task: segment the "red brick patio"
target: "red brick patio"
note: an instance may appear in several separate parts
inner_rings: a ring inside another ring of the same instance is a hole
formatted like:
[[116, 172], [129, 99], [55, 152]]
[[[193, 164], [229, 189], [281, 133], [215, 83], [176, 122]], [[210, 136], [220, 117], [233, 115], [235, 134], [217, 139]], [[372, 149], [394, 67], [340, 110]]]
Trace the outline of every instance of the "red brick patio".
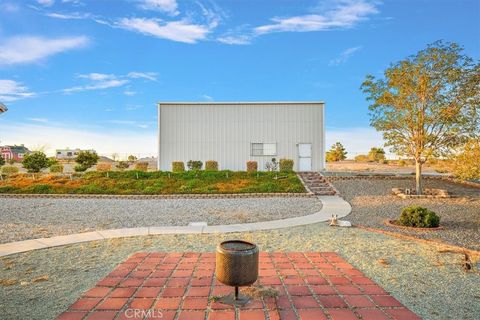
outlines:
[[327, 252], [315, 253], [260, 253], [259, 285], [275, 288], [279, 296], [259, 298], [240, 308], [220, 303], [214, 298], [232, 292], [232, 288], [223, 285], [214, 279], [215, 257], [214, 253], [188, 253], [136, 253], [119, 265], [105, 278], [68, 308], [58, 319], [109, 319], [220, 320], [292, 319], [313, 320], [330, 319], [334, 320], [365, 319], [377, 320], [384, 319], [421, 319], [389, 294], [335, 253]]

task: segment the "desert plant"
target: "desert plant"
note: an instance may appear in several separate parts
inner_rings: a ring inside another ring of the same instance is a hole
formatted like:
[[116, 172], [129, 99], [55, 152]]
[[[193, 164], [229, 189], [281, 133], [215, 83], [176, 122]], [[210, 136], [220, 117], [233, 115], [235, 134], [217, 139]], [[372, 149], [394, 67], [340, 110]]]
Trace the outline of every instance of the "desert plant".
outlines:
[[377, 161], [379, 162], [377, 163], [382, 164], [387, 164], [390, 162], [386, 159], [381, 159]]
[[137, 157], [133, 155], [129, 155], [127, 159], [128, 161], [133, 163], [134, 162], [137, 160]]
[[0, 154], [0, 167], [4, 165], [5, 164], [5, 160]]
[[344, 147], [340, 142], [336, 142], [326, 154], [326, 161], [329, 162], [335, 162], [343, 160], [347, 159], [346, 158], [347, 153]]
[[85, 167], [85, 170], [82, 171], [84, 171], [89, 168], [98, 163], [99, 157], [95, 152], [87, 151], [80, 151], [75, 160], [80, 166]]
[[172, 162], [172, 171], [175, 172], [183, 172], [185, 171], [185, 167], [184, 162], [178, 161], [174, 161], [176, 162]]
[[144, 172], [148, 171], [148, 162], [137, 162], [135, 165], [135, 170], [144, 171]]
[[436, 213], [421, 206], [413, 205], [414, 206], [404, 207], [398, 220], [398, 223], [404, 226], [413, 227], [425, 228], [429, 228], [438, 227], [440, 222], [440, 217]]
[[256, 172], [258, 169], [258, 165], [257, 161], [247, 161], [247, 172]]
[[120, 161], [116, 164], [116, 168], [118, 168], [120, 170], [124, 170], [129, 168], [129, 162], [125, 161]]
[[39, 172], [43, 169], [47, 168], [48, 166], [48, 159], [44, 153], [39, 151], [38, 151], [31, 153], [24, 156], [22, 163], [23, 167], [29, 171], [27, 172], [32, 172], [34, 173]]
[[205, 171], [218, 171], [218, 162], [213, 160], [209, 160], [205, 162]]
[[1, 169], [2, 174], [8, 175], [15, 174], [19, 172], [19, 168], [14, 166], [3, 166]]
[[60, 164], [54, 164], [49, 167], [51, 173], [63, 173], [64, 169], [64, 166]]
[[356, 156], [355, 156], [354, 160], [357, 162], [367, 162], [369, 161], [369, 157], [366, 155], [361, 154]]
[[372, 147], [369, 152], [368, 155], [368, 160], [372, 162], [378, 162], [382, 160], [385, 160], [385, 152], [383, 148]]
[[202, 161], [189, 160], [187, 163], [187, 166], [189, 170], [201, 170], [203, 165]]
[[476, 179], [480, 179], [480, 141], [472, 139], [466, 143], [461, 153], [454, 157], [453, 168], [453, 172], [456, 177], [465, 180]]
[[397, 165], [403, 167], [407, 165], [407, 162], [403, 159], [401, 159], [397, 161]]
[[59, 164], [58, 160], [54, 157], [49, 157], [48, 160], [48, 167], [52, 167], [51, 166]]
[[74, 169], [75, 172], [84, 172], [88, 169], [87, 167], [80, 164], [79, 164], [75, 166]]
[[112, 167], [111, 163], [101, 162], [103, 163], [98, 163], [96, 167], [96, 170], [99, 171], [103, 172], [106, 171], [111, 171]]
[[294, 161], [291, 159], [280, 159], [279, 162], [279, 170], [282, 172], [291, 172], [293, 171]]

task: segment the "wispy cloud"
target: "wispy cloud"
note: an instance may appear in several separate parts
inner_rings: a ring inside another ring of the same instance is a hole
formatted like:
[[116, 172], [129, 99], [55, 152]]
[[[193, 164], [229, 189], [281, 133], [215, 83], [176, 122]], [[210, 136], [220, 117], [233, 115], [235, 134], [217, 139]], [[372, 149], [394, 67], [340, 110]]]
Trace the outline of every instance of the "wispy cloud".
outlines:
[[148, 124], [136, 121], [130, 120], [109, 120], [106, 122], [113, 124], [117, 124], [125, 126], [131, 126], [138, 127], [144, 129], [145, 129], [149, 127]]
[[179, 14], [177, 1], [175, 0], [138, 0], [139, 4], [139, 7], [146, 10], [154, 10], [163, 12], [167, 13], [171, 15], [177, 15]]
[[88, 13], [84, 13], [76, 12], [66, 14], [62, 13], [52, 12], [48, 12], [44, 14], [47, 16], [53, 18], [65, 20], [76, 20], [92, 18], [93, 17], [92, 15]]
[[152, 81], [156, 81], [157, 79], [157, 73], [153, 72], [131, 72], [127, 74], [127, 77], [135, 79], [141, 78], [146, 79]]
[[[97, 90], [107, 89], [112, 88], [121, 87], [131, 82], [130, 79], [136, 79], [143, 78], [150, 81], [156, 81], [156, 73], [152, 72], [131, 72], [126, 75], [122, 75], [118, 76], [113, 74], [108, 74], [93, 72], [95, 73], [81, 74], [77, 78], [89, 80], [91, 82], [84, 85], [76, 86], [68, 88], [61, 90], [61, 92], [69, 94], [71, 93], [84, 91]], [[127, 95], [133, 95], [137, 93], [130, 90], [126, 90], [123, 92]]]
[[204, 94], [200, 96], [201, 98], [207, 101], [212, 101], [214, 100], [212, 96], [205, 94]]
[[196, 24], [185, 20], [165, 22], [158, 19], [142, 18], [124, 18], [119, 20], [117, 24], [118, 26], [127, 30], [136, 31], [143, 34], [184, 43], [195, 43], [200, 40], [204, 40], [211, 31], [211, 29], [208, 25]]
[[356, 46], [358, 47], [352, 47], [345, 50], [341, 52], [339, 56], [337, 58], [330, 60], [329, 65], [332, 66], [336, 66], [347, 62], [352, 55], [363, 47], [359, 46]]
[[88, 37], [84, 36], [57, 38], [50, 38], [31, 36], [18, 36], [7, 39], [0, 43], [0, 65], [10, 65], [37, 62], [47, 58], [47, 57], [66, 51], [81, 48], [86, 46], [90, 43]]
[[4, 79], [0, 79], [0, 101], [9, 102], [27, 98], [35, 96], [35, 93], [30, 91], [27, 87], [16, 81], [12, 80]]
[[378, 13], [376, 5], [378, 3], [366, 0], [340, 0], [335, 2], [327, 8], [323, 8], [323, 13], [312, 14], [289, 17], [276, 17], [271, 19], [273, 23], [257, 27], [253, 30], [260, 35], [275, 32], [300, 32], [323, 31], [335, 29], [351, 28], [361, 21], [366, 20], [371, 15]]
[[40, 5], [47, 7], [49, 7], [53, 5], [54, 5], [55, 1], [56, 0], [36, 0], [36, 2]]
[[127, 96], [133, 96], [137, 94], [137, 92], [127, 89], [122, 92]]
[[26, 120], [32, 121], [34, 122], [47, 123], [48, 121], [48, 119], [46, 118], [26, 118]]

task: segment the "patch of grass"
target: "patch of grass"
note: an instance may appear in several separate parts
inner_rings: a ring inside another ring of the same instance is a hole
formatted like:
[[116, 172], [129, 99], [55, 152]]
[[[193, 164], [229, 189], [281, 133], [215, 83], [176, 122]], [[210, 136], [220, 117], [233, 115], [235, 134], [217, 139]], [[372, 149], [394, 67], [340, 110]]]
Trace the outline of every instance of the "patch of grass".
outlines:
[[89, 172], [72, 179], [67, 176], [40, 175], [34, 179], [30, 176], [21, 174], [0, 182], [0, 193], [24, 193], [45, 194], [49, 193], [60, 194], [146, 194], [150, 195], [159, 194], [183, 194], [187, 193], [200, 194], [206, 194], [219, 193], [223, 194], [234, 193], [276, 193], [280, 192], [299, 193], [305, 192], [304, 187], [294, 172], [246, 172], [218, 171], [156, 172], [147, 172], [139, 170], [127, 170], [129, 171]]

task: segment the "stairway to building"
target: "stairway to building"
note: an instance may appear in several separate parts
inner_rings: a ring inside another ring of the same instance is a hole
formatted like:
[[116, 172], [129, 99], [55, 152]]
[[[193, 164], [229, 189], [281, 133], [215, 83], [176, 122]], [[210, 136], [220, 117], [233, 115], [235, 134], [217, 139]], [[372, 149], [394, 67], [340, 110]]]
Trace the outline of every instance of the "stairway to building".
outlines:
[[332, 184], [326, 180], [324, 176], [319, 172], [298, 172], [299, 177], [301, 178], [307, 188], [316, 195], [335, 195], [339, 193]]

